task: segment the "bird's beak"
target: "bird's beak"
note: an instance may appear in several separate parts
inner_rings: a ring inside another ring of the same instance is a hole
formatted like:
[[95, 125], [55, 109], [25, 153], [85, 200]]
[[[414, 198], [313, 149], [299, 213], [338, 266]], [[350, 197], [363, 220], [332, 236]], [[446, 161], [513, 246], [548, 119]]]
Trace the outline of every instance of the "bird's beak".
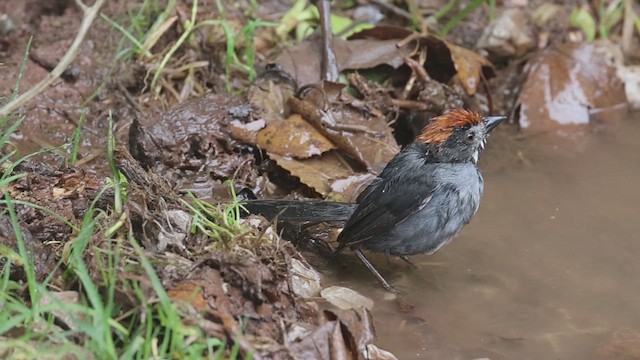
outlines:
[[506, 119], [506, 116], [490, 116], [482, 118], [485, 124], [486, 132], [487, 133], [488, 133], [492, 131], [498, 125], [504, 120]]

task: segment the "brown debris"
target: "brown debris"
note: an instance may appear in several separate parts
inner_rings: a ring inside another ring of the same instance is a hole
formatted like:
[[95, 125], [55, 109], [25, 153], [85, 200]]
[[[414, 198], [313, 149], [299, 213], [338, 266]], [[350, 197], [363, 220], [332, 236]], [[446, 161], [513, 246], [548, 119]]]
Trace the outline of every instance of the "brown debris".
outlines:
[[[215, 336], [229, 339], [240, 346], [241, 354], [252, 354], [253, 358], [286, 359], [303, 359], [295, 345], [285, 345], [291, 329], [301, 326], [318, 331], [318, 315], [314, 306], [298, 298], [292, 290], [290, 275], [292, 259], [301, 257], [290, 243], [283, 242], [278, 237], [258, 232], [257, 228], [243, 235], [243, 239], [235, 239], [222, 249], [223, 240], [219, 240], [213, 246], [205, 250], [203, 244], [211, 244], [212, 238], [204, 241], [197, 236], [185, 236], [181, 243], [186, 251], [177, 251], [173, 248], [175, 255], [199, 254], [197, 258], [183, 259], [193, 264], [187, 268], [171, 270], [164, 268], [161, 272], [171, 271], [173, 275], [164, 277], [172, 280], [168, 292], [173, 300], [185, 303], [204, 316], [205, 320], [192, 320], [202, 323]], [[162, 177], [141, 168], [122, 146], [116, 150], [116, 160], [120, 169], [130, 181], [128, 208], [135, 226], [143, 226], [145, 236], [159, 232], [154, 228], [169, 228], [166, 212], [183, 208], [182, 202], [167, 182]], [[358, 348], [354, 347], [352, 342], [344, 342], [344, 331], [330, 333], [332, 346], [342, 346], [340, 354], [361, 351], [373, 339], [372, 335], [358, 335]], [[368, 328], [372, 326], [368, 315], [357, 321], [341, 315], [345, 322], [338, 326], [356, 334], [372, 334]], [[335, 317], [330, 320], [337, 324]]]
[[256, 145], [260, 148], [272, 153], [283, 156], [299, 158], [308, 158], [312, 156], [319, 155], [335, 148], [335, 145], [331, 142], [310, 124], [300, 116], [296, 114], [282, 120], [271, 122], [263, 129], [258, 132], [256, 141]]
[[[42, 280], [53, 271], [63, 246], [68, 242], [73, 233], [73, 229], [59, 219], [64, 219], [75, 226], [79, 226], [87, 210], [99, 193], [104, 185], [96, 176], [79, 169], [55, 169], [43, 163], [29, 161], [25, 161], [15, 166], [13, 173], [21, 173], [25, 175], [4, 189], [11, 196], [19, 221], [27, 250], [32, 256], [38, 280]], [[7, 216], [1, 218], [0, 225], [0, 239], [3, 244], [17, 252], [16, 240], [14, 232], [9, 220]], [[98, 208], [106, 209], [112, 204], [112, 192], [107, 191], [97, 203]], [[36, 204], [39, 208], [14, 202], [22, 202]]]
[[146, 168], [152, 168], [164, 174], [166, 178], [181, 184], [201, 181], [200, 174], [207, 174], [210, 180], [222, 181], [231, 178], [240, 185], [252, 186], [256, 180], [257, 173], [246, 164], [251, 155], [237, 153], [233, 149], [240, 144], [231, 137], [230, 124], [237, 120], [242, 123], [253, 120], [252, 108], [244, 102], [242, 98], [229, 95], [216, 95], [211, 94], [183, 103], [156, 119], [149, 117], [134, 121], [130, 129], [129, 144], [132, 155]]
[[623, 82], [617, 77], [615, 68], [610, 64], [611, 53], [605, 42], [575, 44], [565, 43], [539, 53], [527, 66], [528, 75], [518, 99], [519, 109], [518, 114], [520, 127], [528, 131], [546, 131], [556, 129], [563, 125], [565, 130], [571, 128], [565, 125], [585, 125], [596, 119], [616, 118], [622, 113], [626, 113], [628, 107]]

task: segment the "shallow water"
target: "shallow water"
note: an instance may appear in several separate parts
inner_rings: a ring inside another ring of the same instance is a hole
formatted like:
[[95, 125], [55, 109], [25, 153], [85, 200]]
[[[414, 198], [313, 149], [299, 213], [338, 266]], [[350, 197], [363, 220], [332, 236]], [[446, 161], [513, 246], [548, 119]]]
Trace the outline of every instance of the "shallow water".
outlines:
[[640, 355], [640, 125], [640, 116], [634, 115], [607, 128], [570, 139], [549, 134], [520, 138], [503, 132], [493, 136], [480, 164], [485, 178], [485, 195], [477, 215], [453, 242], [432, 256], [413, 256], [418, 269], [412, 269], [401, 261], [395, 261], [388, 267], [382, 257], [372, 257], [387, 279], [404, 293], [396, 301], [379, 288], [369, 273], [351, 256], [344, 256], [345, 265], [333, 268], [333, 280], [354, 288], [375, 300], [374, 316], [378, 338], [377, 345], [396, 354], [399, 359], [618, 359], [621, 353]]

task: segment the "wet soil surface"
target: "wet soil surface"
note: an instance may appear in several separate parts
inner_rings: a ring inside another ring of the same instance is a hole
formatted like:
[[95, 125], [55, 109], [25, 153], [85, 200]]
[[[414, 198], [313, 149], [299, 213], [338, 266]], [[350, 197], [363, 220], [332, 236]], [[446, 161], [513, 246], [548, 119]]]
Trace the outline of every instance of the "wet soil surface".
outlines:
[[640, 283], [637, 275], [640, 271], [637, 215], [640, 211], [640, 194], [636, 189], [640, 171], [637, 155], [640, 151], [640, 117], [636, 114], [616, 125], [575, 139], [554, 136], [514, 139], [503, 132], [491, 137], [480, 164], [485, 180], [485, 195], [477, 215], [456, 240], [434, 255], [411, 257], [418, 269], [412, 269], [400, 261], [386, 267], [384, 257], [375, 260], [383, 269], [383, 275], [405, 293], [398, 300], [386, 300], [389, 295], [375, 288], [376, 282], [357, 261], [343, 257], [344, 265], [327, 269], [330, 278], [342, 284], [348, 284], [377, 302], [373, 314], [376, 321], [380, 346], [393, 352], [401, 359], [638, 359], [640, 344]]

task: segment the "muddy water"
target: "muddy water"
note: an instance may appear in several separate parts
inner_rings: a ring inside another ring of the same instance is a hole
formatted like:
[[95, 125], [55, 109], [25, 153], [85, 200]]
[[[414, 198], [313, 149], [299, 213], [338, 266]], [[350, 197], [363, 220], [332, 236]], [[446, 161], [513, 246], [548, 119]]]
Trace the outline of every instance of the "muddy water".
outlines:
[[600, 131], [570, 140], [547, 135], [515, 140], [512, 135], [498, 134], [494, 136], [481, 164], [486, 182], [485, 195], [478, 214], [457, 239], [434, 255], [413, 257], [419, 269], [412, 269], [398, 261], [386, 266], [383, 257], [374, 257], [387, 279], [404, 292], [401, 306], [379, 290], [370, 276], [352, 257], [346, 257], [346, 267], [335, 267], [334, 280], [354, 287], [376, 301], [374, 312], [379, 346], [395, 353], [399, 359], [618, 359], [621, 353], [640, 355], [640, 116], [635, 115], [624, 121]]

